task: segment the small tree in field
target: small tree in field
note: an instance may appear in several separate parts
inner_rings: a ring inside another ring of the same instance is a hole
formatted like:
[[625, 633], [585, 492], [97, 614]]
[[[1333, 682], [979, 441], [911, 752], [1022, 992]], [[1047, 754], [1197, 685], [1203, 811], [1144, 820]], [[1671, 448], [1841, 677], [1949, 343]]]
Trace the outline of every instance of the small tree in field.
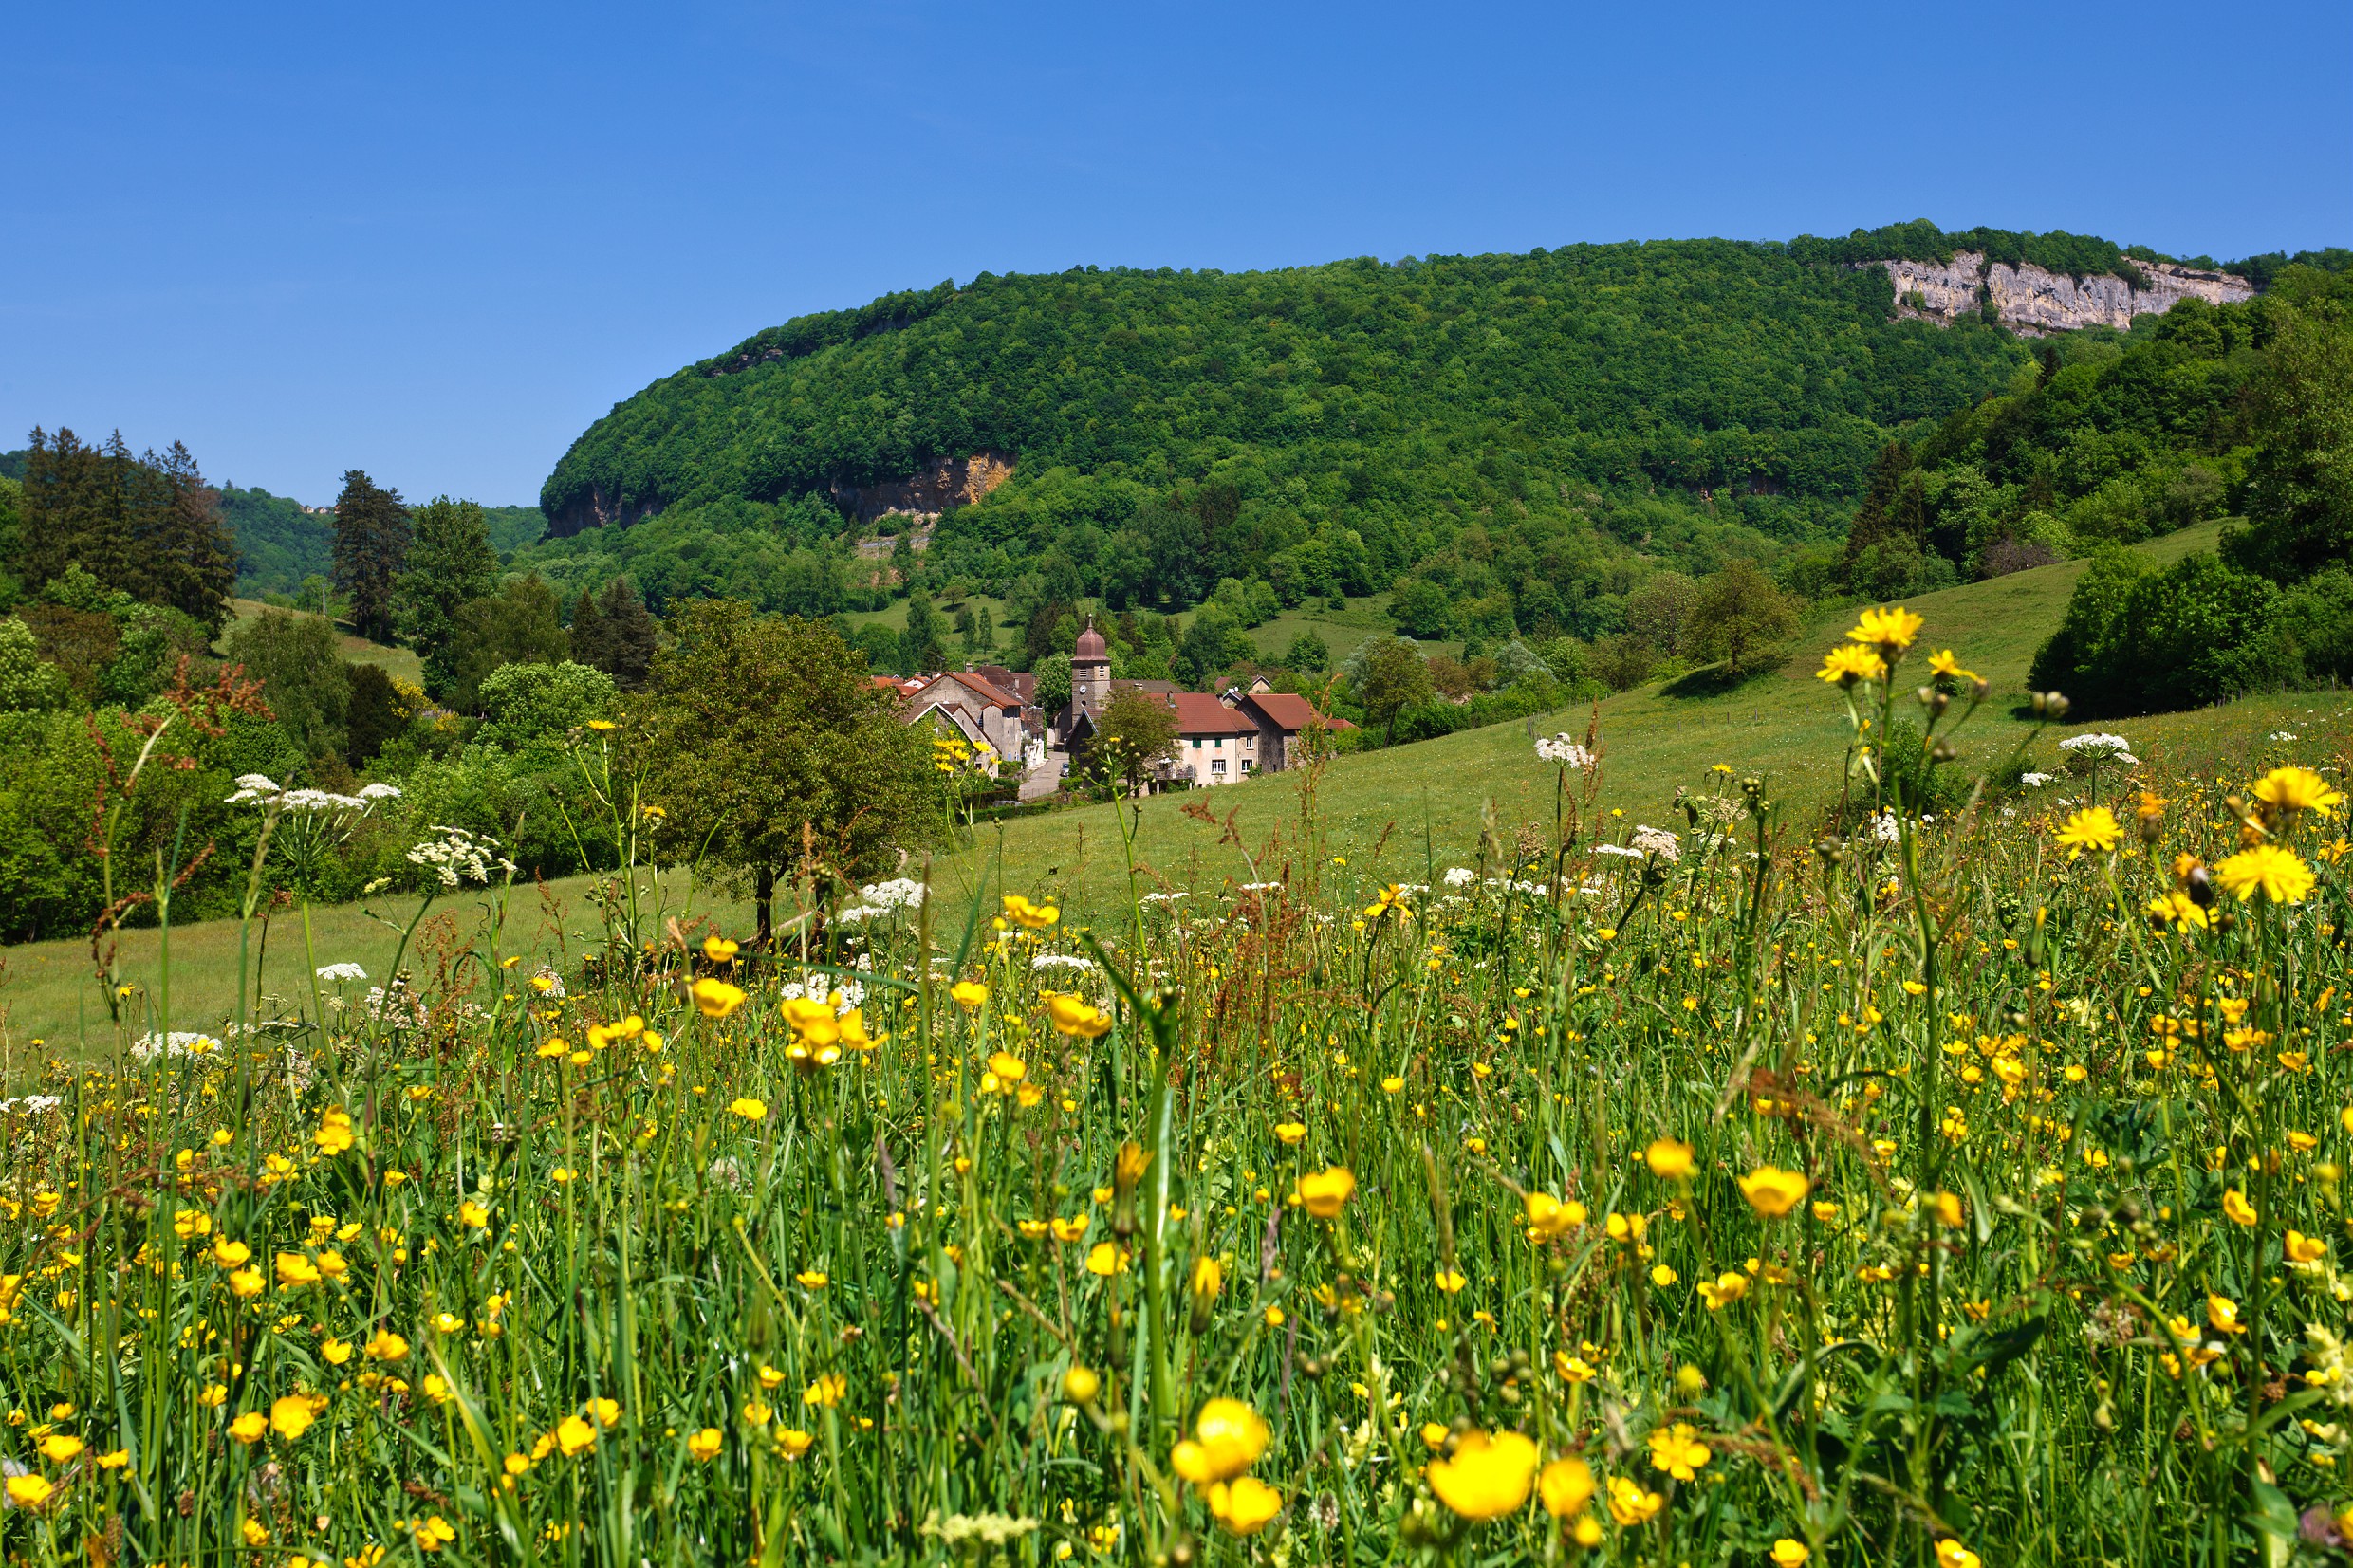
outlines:
[[1682, 637], [1690, 655], [1704, 661], [1722, 661], [1732, 675], [1751, 673], [1799, 628], [1796, 611], [1775, 583], [1752, 561], [1735, 560], [1701, 583], [1687, 614]]
[[813, 855], [822, 868], [850, 879], [872, 875], [890, 864], [899, 849], [918, 849], [933, 839], [940, 821], [924, 738], [901, 721], [890, 694], [872, 686], [862, 659], [824, 624], [762, 615], [741, 600], [702, 600], [690, 602], [671, 624], [677, 641], [654, 658], [646, 688], [629, 706], [628, 747], [643, 773], [646, 802], [663, 811], [658, 842], [676, 859], [700, 859], [717, 868], [723, 884], [751, 894], [760, 946], [770, 944], [776, 886]]
[[1106, 783], [1122, 782], [1130, 794], [1141, 788], [1145, 774], [1154, 764], [1174, 755], [1177, 735], [1176, 716], [1164, 703], [1136, 692], [1118, 693], [1102, 711], [1085, 761], [1089, 770]]

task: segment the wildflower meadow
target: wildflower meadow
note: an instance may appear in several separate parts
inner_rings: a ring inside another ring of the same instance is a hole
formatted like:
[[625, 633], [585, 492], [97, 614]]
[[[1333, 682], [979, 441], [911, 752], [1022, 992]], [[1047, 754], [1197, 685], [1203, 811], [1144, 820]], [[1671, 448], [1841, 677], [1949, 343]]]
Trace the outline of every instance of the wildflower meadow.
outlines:
[[[2289, 1562], [2344, 1554], [2353, 1373], [2338, 1245], [2353, 1123], [2353, 983], [2337, 761], [2276, 740], [2244, 778], [2183, 777], [2066, 726], [2064, 698], [2036, 697], [2046, 773], [1969, 729], [1990, 690], [1904, 609], [1869, 610], [1824, 663], [1818, 698], [1847, 721], [1845, 790], [1832, 812], [1784, 808], [1769, 778], [1709, 772], [1640, 821], [1598, 808], [1608, 739], [1590, 729], [1536, 743], [1557, 784], [1544, 821], [1491, 823], [1462, 854], [1333, 839], [1302, 766], [1295, 820], [1269, 843], [1230, 842], [1231, 876], [1178, 889], [1136, 867], [1124, 900], [1092, 909], [994, 877], [984, 851], [860, 883], [811, 841], [766, 947], [665, 909], [635, 825], [665, 806], [605, 765], [602, 947], [568, 971], [419, 938], [384, 975], [315, 952], [309, 995], [222, 1019], [174, 1019], [166, 987], [127, 999], [113, 1046], [10, 1085], [0, 1119], [0, 1553], [38, 1565], [810, 1562], [1935, 1564]], [[263, 818], [255, 859], [311, 852], [368, 803], [252, 781], [238, 806]], [[382, 914], [403, 928], [508, 878], [497, 845], [469, 834], [417, 845], [431, 895]]]

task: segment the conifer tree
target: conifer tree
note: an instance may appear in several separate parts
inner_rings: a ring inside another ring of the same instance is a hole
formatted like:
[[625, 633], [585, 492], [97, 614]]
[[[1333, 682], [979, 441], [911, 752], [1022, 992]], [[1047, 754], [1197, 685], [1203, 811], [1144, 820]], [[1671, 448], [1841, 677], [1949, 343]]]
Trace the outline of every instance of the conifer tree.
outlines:
[[487, 518], [480, 505], [442, 495], [415, 510], [410, 520], [413, 536], [394, 593], [394, 613], [398, 629], [421, 656], [426, 692], [436, 698], [447, 696], [455, 678], [455, 630], [460, 607], [492, 593], [498, 581], [498, 558], [490, 542]]
[[572, 661], [602, 670], [606, 666], [605, 631], [596, 596], [584, 586], [577, 596], [572, 607], [569, 627]]
[[361, 470], [349, 470], [337, 504], [331, 563], [333, 586], [350, 599], [355, 631], [378, 642], [390, 642], [394, 636], [394, 587], [407, 554], [411, 537], [410, 515], [397, 491], [379, 488]]
[[139, 597], [183, 611], [216, 635], [225, 621], [239, 570], [237, 551], [220, 507], [220, 492], [206, 482], [193, 454], [176, 439], [160, 458], [149, 452], [141, 465], [155, 476], [157, 494], [152, 507], [143, 511], [140, 544], [151, 591]]
[[622, 691], [638, 691], [643, 687], [658, 645], [658, 624], [627, 577], [615, 577], [598, 600], [596, 631], [600, 638], [595, 657], [581, 657], [581, 662], [589, 663], [608, 673]]

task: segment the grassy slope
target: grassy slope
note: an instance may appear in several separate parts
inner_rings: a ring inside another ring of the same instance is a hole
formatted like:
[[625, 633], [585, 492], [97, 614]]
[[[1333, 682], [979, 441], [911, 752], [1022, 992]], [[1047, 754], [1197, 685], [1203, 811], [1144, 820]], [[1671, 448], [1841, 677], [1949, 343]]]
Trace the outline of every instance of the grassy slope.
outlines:
[[[1600, 704], [1604, 748], [1602, 807], [1664, 824], [1677, 784], [1698, 784], [1713, 763], [1765, 775], [1774, 796], [1802, 810], [1835, 791], [1844, 731], [1836, 696], [1810, 677], [1823, 649], [1838, 639], [1847, 617], [1817, 617], [1785, 668], [1722, 696], [1680, 697], [1651, 686]], [[1553, 773], [1533, 756], [1524, 726], [1510, 724], [1336, 761], [1322, 783], [1323, 854], [1347, 854], [1356, 873], [1423, 881], [1431, 869], [1472, 859], [1489, 802], [1502, 831], [1552, 821]], [[1266, 876], [1300, 857], [1298, 774], [1280, 774], [1216, 790], [1143, 802], [1138, 816], [1138, 856], [1176, 888], [1250, 876], [1251, 854]], [[1102, 805], [981, 828], [974, 848], [942, 870], [943, 884], [1001, 877], [1003, 887], [1061, 896], [1096, 913], [1125, 894], [1124, 863], [1114, 808]], [[2034, 650], [2059, 618], [2081, 564], [2071, 562], [1912, 600], [1928, 620], [1924, 637], [1992, 678], [1998, 699], [2018, 693]], [[2348, 705], [2339, 693], [2284, 693], [2194, 712], [2103, 725], [2128, 736], [2158, 768], [2220, 766], [2259, 747], [2265, 733], [2284, 726], [2323, 746], [2343, 740]], [[8, 950], [1, 991], [6, 1041], [21, 1053], [28, 1038], [72, 1039], [80, 1017], [97, 1005], [84, 944], [56, 941]], [[177, 933], [174, 969], [181, 1019], [223, 1016], [234, 992], [236, 928], [214, 922]], [[595, 926], [583, 877], [515, 895], [506, 950], [551, 953]], [[353, 907], [313, 917], [319, 961], [357, 960], [380, 976], [392, 954], [393, 936]], [[1996, 700], [1961, 731], [1965, 766], [2004, 752], [2027, 729]], [[292, 998], [303, 985], [300, 950], [283, 920], [273, 937], [266, 989]], [[157, 933], [139, 931], [123, 938], [125, 975], [152, 987]], [[2213, 543], [2211, 526], [2149, 543], [2145, 552], [2163, 560]], [[697, 896], [693, 903], [732, 932], [750, 926], [745, 907]], [[1233, 814], [1240, 845], [1219, 843], [1223, 830], [1184, 814], [1188, 804]], [[479, 895], [451, 906], [463, 932], [480, 930], [485, 901]], [[1584, 730], [1587, 713], [1576, 710], [1537, 727]], [[2048, 763], [2071, 726], [2044, 736], [2037, 754]]]
[[[348, 661], [379, 664], [394, 676], [416, 684], [421, 684], [421, 663], [414, 651], [404, 648], [380, 645], [343, 631], [339, 623], [338, 632], [343, 655]], [[231, 630], [239, 622], [257, 617], [271, 607], [254, 600], [237, 599], [232, 600]], [[286, 611], [289, 614], [309, 615], [313, 612]]]

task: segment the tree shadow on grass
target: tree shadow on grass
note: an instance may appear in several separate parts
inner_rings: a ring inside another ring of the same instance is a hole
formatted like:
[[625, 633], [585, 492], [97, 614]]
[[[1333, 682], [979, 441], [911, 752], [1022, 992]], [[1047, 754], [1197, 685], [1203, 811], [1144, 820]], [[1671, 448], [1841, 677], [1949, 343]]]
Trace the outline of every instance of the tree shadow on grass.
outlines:
[[1700, 666], [1660, 687], [1661, 696], [1683, 699], [1700, 699], [1719, 697], [1735, 692], [1773, 673], [1779, 669], [1781, 660], [1773, 658], [1737, 670], [1725, 662]]

